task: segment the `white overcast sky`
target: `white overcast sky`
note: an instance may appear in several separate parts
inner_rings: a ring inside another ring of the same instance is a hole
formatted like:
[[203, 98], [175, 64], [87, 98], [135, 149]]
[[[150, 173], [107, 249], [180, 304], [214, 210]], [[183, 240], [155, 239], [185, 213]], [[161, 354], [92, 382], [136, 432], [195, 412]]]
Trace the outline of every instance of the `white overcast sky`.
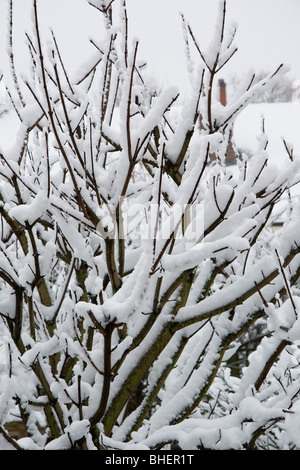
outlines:
[[[219, 0], [127, 0], [129, 23], [132, 36], [140, 40], [140, 55], [147, 60], [151, 71], [162, 84], [176, 85], [181, 89], [187, 86], [187, 75], [185, 71], [185, 60], [180, 13], [184, 14], [200, 44], [205, 48], [214, 28]], [[239, 24], [235, 42], [239, 50], [230, 63], [223, 69], [221, 78], [229, 79], [234, 73], [240, 76], [251, 68], [258, 72], [275, 70], [281, 62], [290, 65], [292, 78], [300, 79], [300, 0], [227, 0], [227, 20], [233, 19]], [[63, 54], [69, 67], [77, 69], [94, 50], [88, 39], [99, 37], [100, 19], [96, 9], [88, 5], [87, 0], [38, 0], [38, 5], [41, 15], [41, 30], [44, 37], [48, 36], [49, 26], [54, 29]], [[31, 32], [32, 0], [13, 0], [14, 12], [15, 51], [18, 70], [22, 71], [26, 51], [23, 46], [24, 30]], [[5, 55], [6, 53], [8, 16], [7, 11], [8, 0], [0, 0], [0, 70], [6, 67]]]

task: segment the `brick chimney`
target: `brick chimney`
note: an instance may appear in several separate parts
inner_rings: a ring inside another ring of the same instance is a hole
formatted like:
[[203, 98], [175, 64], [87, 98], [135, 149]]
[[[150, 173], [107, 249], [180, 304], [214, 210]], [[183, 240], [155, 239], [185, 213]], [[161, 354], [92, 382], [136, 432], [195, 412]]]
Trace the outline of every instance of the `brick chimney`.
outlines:
[[227, 102], [226, 89], [226, 84], [224, 80], [222, 79], [220, 79], [219, 82], [220, 93], [219, 97], [220, 103], [224, 106], [226, 106]]
[[[229, 164], [234, 164], [236, 161], [236, 155], [233, 147], [232, 138], [232, 133], [230, 133], [228, 145], [226, 155], [226, 163]], [[219, 100], [222, 105], [224, 106], [228, 105], [227, 104], [226, 82], [223, 79], [219, 79]]]

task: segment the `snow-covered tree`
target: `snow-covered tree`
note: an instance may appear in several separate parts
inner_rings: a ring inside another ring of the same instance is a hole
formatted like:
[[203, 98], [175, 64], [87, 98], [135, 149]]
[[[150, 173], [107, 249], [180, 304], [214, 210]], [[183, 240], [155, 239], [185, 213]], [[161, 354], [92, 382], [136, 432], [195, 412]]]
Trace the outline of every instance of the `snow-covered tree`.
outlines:
[[[290, 102], [294, 100], [295, 94], [299, 87], [295, 85], [298, 82], [288, 75], [284, 75], [281, 80], [276, 82], [273, 87], [263, 88], [252, 98], [252, 103], [269, 103]], [[257, 83], [267, 77], [269, 73], [262, 71], [254, 75], [253, 83]], [[237, 88], [241, 78], [234, 75], [230, 80], [230, 85], [233, 90]]]
[[[129, 42], [126, 1], [93, 0], [90, 4], [103, 23], [102, 38], [93, 41], [97, 53], [74, 80], [69, 76], [53, 32], [51, 42], [42, 40], [37, 1], [33, 1], [33, 36], [26, 36], [33, 64], [28, 79], [12, 74], [16, 90], [10, 90], [11, 112], [16, 112], [19, 120], [14, 147], [1, 152], [0, 173], [0, 320], [2, 361], [0, 365], [0, 449], [158, 449], [163, 448], [208, 449], [300, 448], [299, 356], [300, 326], [299, 322], [300, 228], [299, 205], [292, 192], [299, 178], [299, 158], [287, 152], [285, 166], [278, 171], [268, 154], [267, 137], [262, 133], [254, 156], [241, 155], [234, 166], [226, 166], [226, 153], [234, 119], [256, 94], [280, 81], [285, 69], [282, 65], [254, 86], [249, 75], [225, 107], [214, 101], [213, 89], [218, 73], [236, 52], [234, 43], [235, 25], [226, 25], [226, 1], [221, 1], [210, 47], [203, 52], [191, 27], [183, 17], [184, 36], [191, 83], [191, 93], [185, 100], [175, 88], [157, 89], [138, 56], [138, 42]], [[231, 373], [230, 360], [254, 331], [258, 332], [254, 348], [237, 373]], [[285, 223], [279, 232], [269, 229], [277, 205], [285, 206]], [[10, 434], [7, 422], [21, 421], [28, 436], [17, 440]], [[189, 52], [192, 47], [199, 53], [197, 62]]]

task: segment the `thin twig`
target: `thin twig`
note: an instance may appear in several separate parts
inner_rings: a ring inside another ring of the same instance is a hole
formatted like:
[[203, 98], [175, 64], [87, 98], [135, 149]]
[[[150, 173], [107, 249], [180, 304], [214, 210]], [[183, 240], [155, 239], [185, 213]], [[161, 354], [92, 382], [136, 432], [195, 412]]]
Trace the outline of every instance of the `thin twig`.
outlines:
[[11, 67], [13, 78], [20, 101], [23, 107], [25, 107], [25, 103], [22, 95], [17, 77], [14, 60], [13, 47], [13, 2], [14, 1], [10, 0], [9, 9], [9, 54]]
[[189, 24], [188, 26], [188, 30], [193, 41], [196, 47], [196, 48], [200, 55], [203, 61], [207, 68], [207, 69], [211, 71], [211, 69], [208, 64], [197, 42], [194, 35], [192, 30]]
[[282, 264], [280, 258], [277, 248], [275, 251], [279, 264], [280, 268], [284, 281], [286, 288], [286, 290], [290, 299], [295, 315], [296, 320], [298, 319], [298, 315], [296, 307], [290, 288], [285, 272]]
[[157, 236], [159, 223], [160, 215], [161, 198], [162, 180], [163, 175], [164, 161], [165, 143], [164, 143], [161, 156], [161, 161], [159, 177], [158, 192], [158, 205], [157, 209], [156, 220], [153, 237], [153, 255], [155, 255], [156, 247]]
[[293, 161], [294, 157], [293, 159], [293, 150], [294, 150], [292, 147], [291, 151], [288, 147], [287, 143], [285, 139], [283, 139], [284, 146], [291, 161]]
[[4, 428], [3, 426], [0, 426], [0, 434], [2, 434], [6, 441], [10, 444], [17, 450], [24, 450], [9, 434]]
[[58, 56], [61, 66], [65, 76], [67, 82], [70, 89], [73, 95], [74, 93], [74, 91], [69, 79], [63, 62], [58, 46], [53, 30], [51, 30], [51, 32], [54, 43]]

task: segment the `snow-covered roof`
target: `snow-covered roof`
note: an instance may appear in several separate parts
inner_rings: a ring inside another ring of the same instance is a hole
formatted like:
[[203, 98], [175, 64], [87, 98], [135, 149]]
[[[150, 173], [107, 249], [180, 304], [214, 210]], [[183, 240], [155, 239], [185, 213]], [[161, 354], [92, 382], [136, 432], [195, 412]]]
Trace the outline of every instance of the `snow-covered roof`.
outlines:
[[[290, 158], [285, 147], [286, 144], [290, 153], [292, 148], [293, 158], [300, 158], [300, 103], [296, 102], [291, 102], [287, 103], [263, 103], [251, 104], [246, 107], [236, 119], [233, 130], [233, 139], [235, 144], [239, 151], [250, 155], [258, 149], [258, 139], [261, 135], [262, 131], [262, 123], [264, 120], [264, 128], [268, 141], [267, 151], [270, 163], [274, 164], [278, 169], [278, 171], [284, 171], [286, 164]], [[281, 203], [277, 204], [277, 208], [274, 212], [274, 221], [278, 217], [282, 221], [282, 207], [286, 207], [284, 199], [288, 197], [286, 194]], [[298, 183], [291, 187], [290, 196], [300, 198], [300, 184]]]
[[247, 151], [254, 152], [257, 148], [258, 143], [257, 138], [261, 133], [262, 129], [262, 120], [264, 117], [264, 124], [265, 132], [268, 138], [268, 151], [270, 158], [275, 163], [281, 167], [289, 157], [285, 149], [284, 140], [289, 147], [294, 149], [293, 152], [294, 156], [300, 155], [300, 103], [293, 102], [287, 103], [263, 103], [251, 104], [246, 107], [237, 118], [234, 125], [233, 136], [234, 141], [238, 149], [242, 151]]

